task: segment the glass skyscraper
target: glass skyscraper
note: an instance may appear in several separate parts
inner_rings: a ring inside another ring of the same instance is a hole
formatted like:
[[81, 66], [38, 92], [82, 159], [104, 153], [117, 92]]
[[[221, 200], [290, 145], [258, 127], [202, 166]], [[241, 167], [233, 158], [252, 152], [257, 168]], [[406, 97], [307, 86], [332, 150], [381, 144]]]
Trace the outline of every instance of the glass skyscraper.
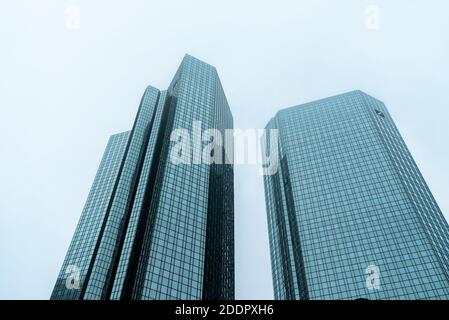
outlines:
[[[278, 129], [279, 168], [275, 174], [264, 176], [275, 299], [449, 299], [449, 227], [385, 106], [382, 102], [360, 91], [354, 91], [282, 110], [267, 124], [267, 129]], [[268, 138], [265, 146], [270, 147]]]
[[[215, 67], [186, 54], [167, 91], [161, 91], [149, 85], [142, 98], [132, 130], [111, 136], [50, 299], [234, 299], [234, 243], [233, 164], [202, 163], [178, 164], [170, 162], [170, 148], [173, 143], [171, 133], [180, 127], [192, 132], [193, 122], [200, 122], [203, 129], [215, 128], [221, 131], [233, 128], [232, 116]], [[200, 153], [205, 141], [192, 146], [192, 153]]]

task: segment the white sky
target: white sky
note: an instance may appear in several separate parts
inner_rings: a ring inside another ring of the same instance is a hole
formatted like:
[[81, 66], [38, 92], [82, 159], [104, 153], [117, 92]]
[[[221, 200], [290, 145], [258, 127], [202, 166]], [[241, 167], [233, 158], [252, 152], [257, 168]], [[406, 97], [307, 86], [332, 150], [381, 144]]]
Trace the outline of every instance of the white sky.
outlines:
[[[28, 0], [3, 0], [0, 14], [0, 299], [48, 299], [51, 292], [109, 136], [114, 133], [130, 129], [143, 91], [148, 84], [165, 90], [185, 53], [189, 53], [217, 67], [238, 128], [262, 128], [278, 109], [355, 89], [361, 89], [385, 102], [443, 212], [449, 214], [448, 182], [449, 96], [449, 42], [449, 2], [444, 0], [382, 0], [236, 1], [232, 0], [196, 1], [156, 1]], [[273, 298], [262, 179], [254, 166], [240, 166], [235, 169], [236, 297], [243, 299]], [[71, 4], [80, 10], [80, 29], [72, 30], [66, 27], [67, 9]], [[366, 28], [368, 5], [376, 5], [380, 10], [379, 30]]]

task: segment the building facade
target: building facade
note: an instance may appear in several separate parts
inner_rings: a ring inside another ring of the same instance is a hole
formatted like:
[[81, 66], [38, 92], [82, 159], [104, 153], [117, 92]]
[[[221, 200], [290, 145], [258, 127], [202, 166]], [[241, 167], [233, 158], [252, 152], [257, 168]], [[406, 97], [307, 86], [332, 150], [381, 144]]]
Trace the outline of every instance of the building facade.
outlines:
[[[215, 67], [186, 54], [167, 91], [161, 91], [149, 85], [142, 98], [132, 130], [111, 136], [50, 299], [234, 299], [234, 234], [233, 169], [232, 163], [174, 163], [169, 159], [173, 143], [172, 132], [177, 129], [192, 131], [195, 122], [200, 124], [202, 129], [215, 128], [221, 131], [233, 128], [232, 115]], [[191, 153], [200, 154], [207, 141], [201, 140], [199, 144], [192, 144]]]
[[[268, 122], [267, 129], [278, 129], [279, 169], [275, 174], [264, 176], [275, 299], [449, 299], [449, 227], [385, 106], [382, 102], [360, 91], [348, 93], [281, 110]], [[268, 138], [265, 147], [270, 147]]]

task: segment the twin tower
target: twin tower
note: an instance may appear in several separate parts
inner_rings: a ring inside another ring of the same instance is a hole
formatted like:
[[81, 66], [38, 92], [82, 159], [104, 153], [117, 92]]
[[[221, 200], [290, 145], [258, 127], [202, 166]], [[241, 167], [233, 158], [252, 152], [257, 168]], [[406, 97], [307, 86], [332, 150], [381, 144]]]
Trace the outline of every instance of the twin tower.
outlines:
[[[264, 177], [275, 299], [449, 299], [449, 227], [383, 103], [358, 90], [333, 97], [281, 110], [269, 122], [266, 128], [278, 131], [275, 141], [266, 135], [265, 147], [270, 148], [276, 143], [278, 169]], [[216, 161], [191, 164], [174, 162], [172, 146], [178, 142], [172, 133], [178, 129], [192, 130], [192, 124], [199, 121], [203, 128], [211, 128], [220, 133], [233, 129], [233, 118], [215, 67], [186, 54], [167, 91], [149, 87], [144, 92], [132, 130], [110, 136], [110, 138], [50, 299], [234, 299], [234, 223], [233, 164], [225, 147], [214, 138], [189, 147], [189, 153], [204, 155], [204, 145], [212, 143], [213, 147], [206, 152]]]

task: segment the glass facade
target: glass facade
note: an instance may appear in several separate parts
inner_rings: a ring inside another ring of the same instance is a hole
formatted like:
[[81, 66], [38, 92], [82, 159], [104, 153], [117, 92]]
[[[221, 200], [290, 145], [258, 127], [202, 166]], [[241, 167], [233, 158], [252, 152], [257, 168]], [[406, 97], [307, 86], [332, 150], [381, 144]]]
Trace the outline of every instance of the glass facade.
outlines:
[[[186, 54], [168, 89], [164, 91], [149, 86], [143, 96], [132, 131], [111, 137], [51, 297], [53, 299], [234, 299], [234, 242], [233, 169], [232, 164], [209, 164], [205, 163], [175, 164], [170, 161], [171, 133], [176, 129], [186, 129], [195, 135], [194, 121], [201, 121], [201, 130], [213, 128], [222, 131], [233, 128], [232, 116], [215, 67]], [[194, 144], [192, 152], [200, 154], [208, 141], [202, 141], [200, 135], [200, 144]], [[71, 281], [79, 275], [79, 286], [73, 286]]]
[[[274, 290], [277, 299], [449, 299], [449, 227], [409, 152], [384, 104], [359, 90], [281, 110], [268, 123], [267, 128], [279, 129], [279, 169], [276, 174], [264, 176]], [[269, 139], [265, 140], [269, 149]]]

